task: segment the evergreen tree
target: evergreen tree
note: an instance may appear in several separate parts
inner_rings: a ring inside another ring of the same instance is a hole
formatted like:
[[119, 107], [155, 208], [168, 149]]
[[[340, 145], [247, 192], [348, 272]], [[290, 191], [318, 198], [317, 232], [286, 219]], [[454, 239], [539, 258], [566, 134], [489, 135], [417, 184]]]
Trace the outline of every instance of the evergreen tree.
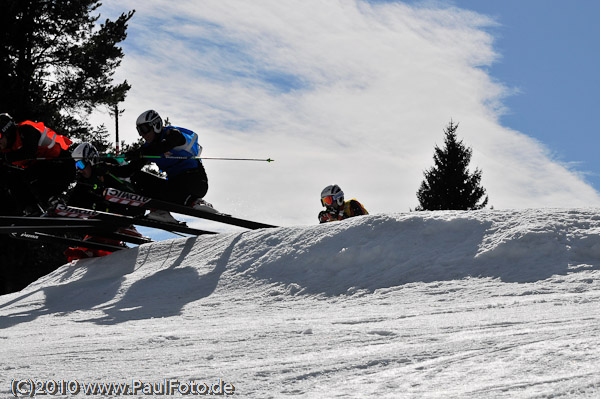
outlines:
[[83, 132], [77, 139], [78, 142], [88, 142], [92, 144], [101, 154], [111, 152], [113, 144], [110, 139], [110, 135], [104, 124], [103, 124], [87, 132]]
[[0, 85], [2, 92], [0, 99], [0, 112], [8, 112], [16, 121], [26, 120], [43, 121], [54, 130], [71, 138], [76, 138], [92, 130], [85, 118], [93, 109], [102, 105], [111, 106], [123, 100], [130, 87], [127, 81], [113, 85], [113, 75], [123, 56], [122, 49], [116, 45], [126, 38], [127, 23], [135, 11], [122, 14], [114, 21], [107, 20], [98, 26], [99, 15], [93, 15], [101, 5], [98, 0], [2, 0], [2, 12], [0, 16]]
[[[458, 126], [451, 121], [445, 131], [445, 145], [443, 149], [435, 146], [434, 161], [435, 165], [429, 170], [424, 172], [424, 179], [416, 195], [420, 204], [415, 210], [474, 210], [484, 208], [488, 202], [488, 198], [485, 194], [485, 189], [480, 185], [481, 175], [481, 170], [477, 169], [471, 174], [468, 169], [472, 154], [472, 150], [464, 145], [462, 141], [458, 141], [456, 133]], [[486, 197], [480, 202], [483, 196]]]

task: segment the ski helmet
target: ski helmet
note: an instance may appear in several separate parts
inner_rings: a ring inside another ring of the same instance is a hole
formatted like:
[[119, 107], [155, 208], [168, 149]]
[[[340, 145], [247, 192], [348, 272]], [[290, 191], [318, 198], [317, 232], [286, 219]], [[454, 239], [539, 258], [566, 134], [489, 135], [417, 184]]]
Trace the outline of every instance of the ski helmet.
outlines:
[[16, 126], [16, 125], [12, 117], [7, 113], [3, 113], [1, 114], [0, 115], [0, 138], [4, 135], [12, 131]]
[[72, 156], [76, 161], [76, 169], [82, 170], [89, 165], [95, 165], [99, 158], [99, 154], [96, 148], [92, 144], [87, 142], [83, 142], [76, 147], [72, 152]]
[[160, 116], [155, 110], [149, 110], [144, 112], [137, 118], [136, 125], [137, 130], [140, 135], [144, 135], [152, 131], [158, 134], [162, 131], [163, 126], [163, 122]]
[[322, 190], [321, 195], [321, 202], [322, 206], [329, 208], [335, 207], [336, 204], [338, 208], [344, 204], [344, 193], [338, 185], [329, 185]]

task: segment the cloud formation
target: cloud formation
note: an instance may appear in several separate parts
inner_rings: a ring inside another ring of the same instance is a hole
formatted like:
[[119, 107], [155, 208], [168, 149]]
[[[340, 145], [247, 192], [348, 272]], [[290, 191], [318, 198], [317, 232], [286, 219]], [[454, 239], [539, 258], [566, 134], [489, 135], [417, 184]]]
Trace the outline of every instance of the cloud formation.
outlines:
[[497, 120], [509, 90], [484, 71], [500, 56], [493, 49], [493, 38], [485, 29], [497, 23], [486, 16], [449, 6], [412, 6], [399, 2], [292, 0], [262, 0], [254, 3], [241, 0], [166, 1], [109, 1], [100, 9], [108, 16], [137, 7], [124, 47], [125, 57], [117, 79], [126, 79], [133, 85], [124, 107], [121, 137], [130, 142], [136, 139], [134, 120], [141, 111], [152, 108], [175, 124], [197, 131], [206, 156], [275, 158], [275, 164], [205, 160], [210, 186], [206, 199], [224, 211], [277, 224], [316, 224], [321, 188], [336, 182], [344, 189], [347, 198], [357, 197], [370, 212], [405, 212], [417, 205], [416, 193], [425, 171], [433, 165], [433, 147], [443, 144], [443, 130], [451, 119], [459, 123], [458, 136], [473, 149], [472, 167], [483, 170], [482, 182], [495, 208], [600, 206], [600, 196], [574, 171], [552, 159], [542, 144], [521, 133], [502, 127]]

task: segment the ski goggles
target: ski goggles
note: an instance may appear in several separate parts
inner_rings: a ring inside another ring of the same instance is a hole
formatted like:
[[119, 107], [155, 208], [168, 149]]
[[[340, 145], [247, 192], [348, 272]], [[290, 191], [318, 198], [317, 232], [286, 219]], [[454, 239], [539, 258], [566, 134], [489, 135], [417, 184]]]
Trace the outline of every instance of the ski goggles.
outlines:
[[148, 123], [144, 123], [136, 126], [138, 132], [140, 136], [142, 136], [154, 131], [152, 124]]
[[331, 195], [321, 198], [321, 202], [323, 206], [328, 207], [332, 206], [334, 202], [335, 202], [344, 195], [342, 194], [344, 193], [340, 192], [334, 195]]
[[75, 164], [76, 169], [79, 170], [83, 170], [90, 164], [83, 160], [78, 160]]

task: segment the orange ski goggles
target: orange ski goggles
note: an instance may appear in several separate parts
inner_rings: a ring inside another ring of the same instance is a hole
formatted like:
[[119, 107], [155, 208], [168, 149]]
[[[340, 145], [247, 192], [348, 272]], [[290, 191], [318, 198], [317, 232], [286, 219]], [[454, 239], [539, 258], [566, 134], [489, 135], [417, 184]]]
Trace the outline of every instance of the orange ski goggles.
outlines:
[[343, 195], [341, 192], [334, 195], [331, 195], [321, 198], [321, 204], [326, 207], [331, 207], [337, 200], [343, 196]]

